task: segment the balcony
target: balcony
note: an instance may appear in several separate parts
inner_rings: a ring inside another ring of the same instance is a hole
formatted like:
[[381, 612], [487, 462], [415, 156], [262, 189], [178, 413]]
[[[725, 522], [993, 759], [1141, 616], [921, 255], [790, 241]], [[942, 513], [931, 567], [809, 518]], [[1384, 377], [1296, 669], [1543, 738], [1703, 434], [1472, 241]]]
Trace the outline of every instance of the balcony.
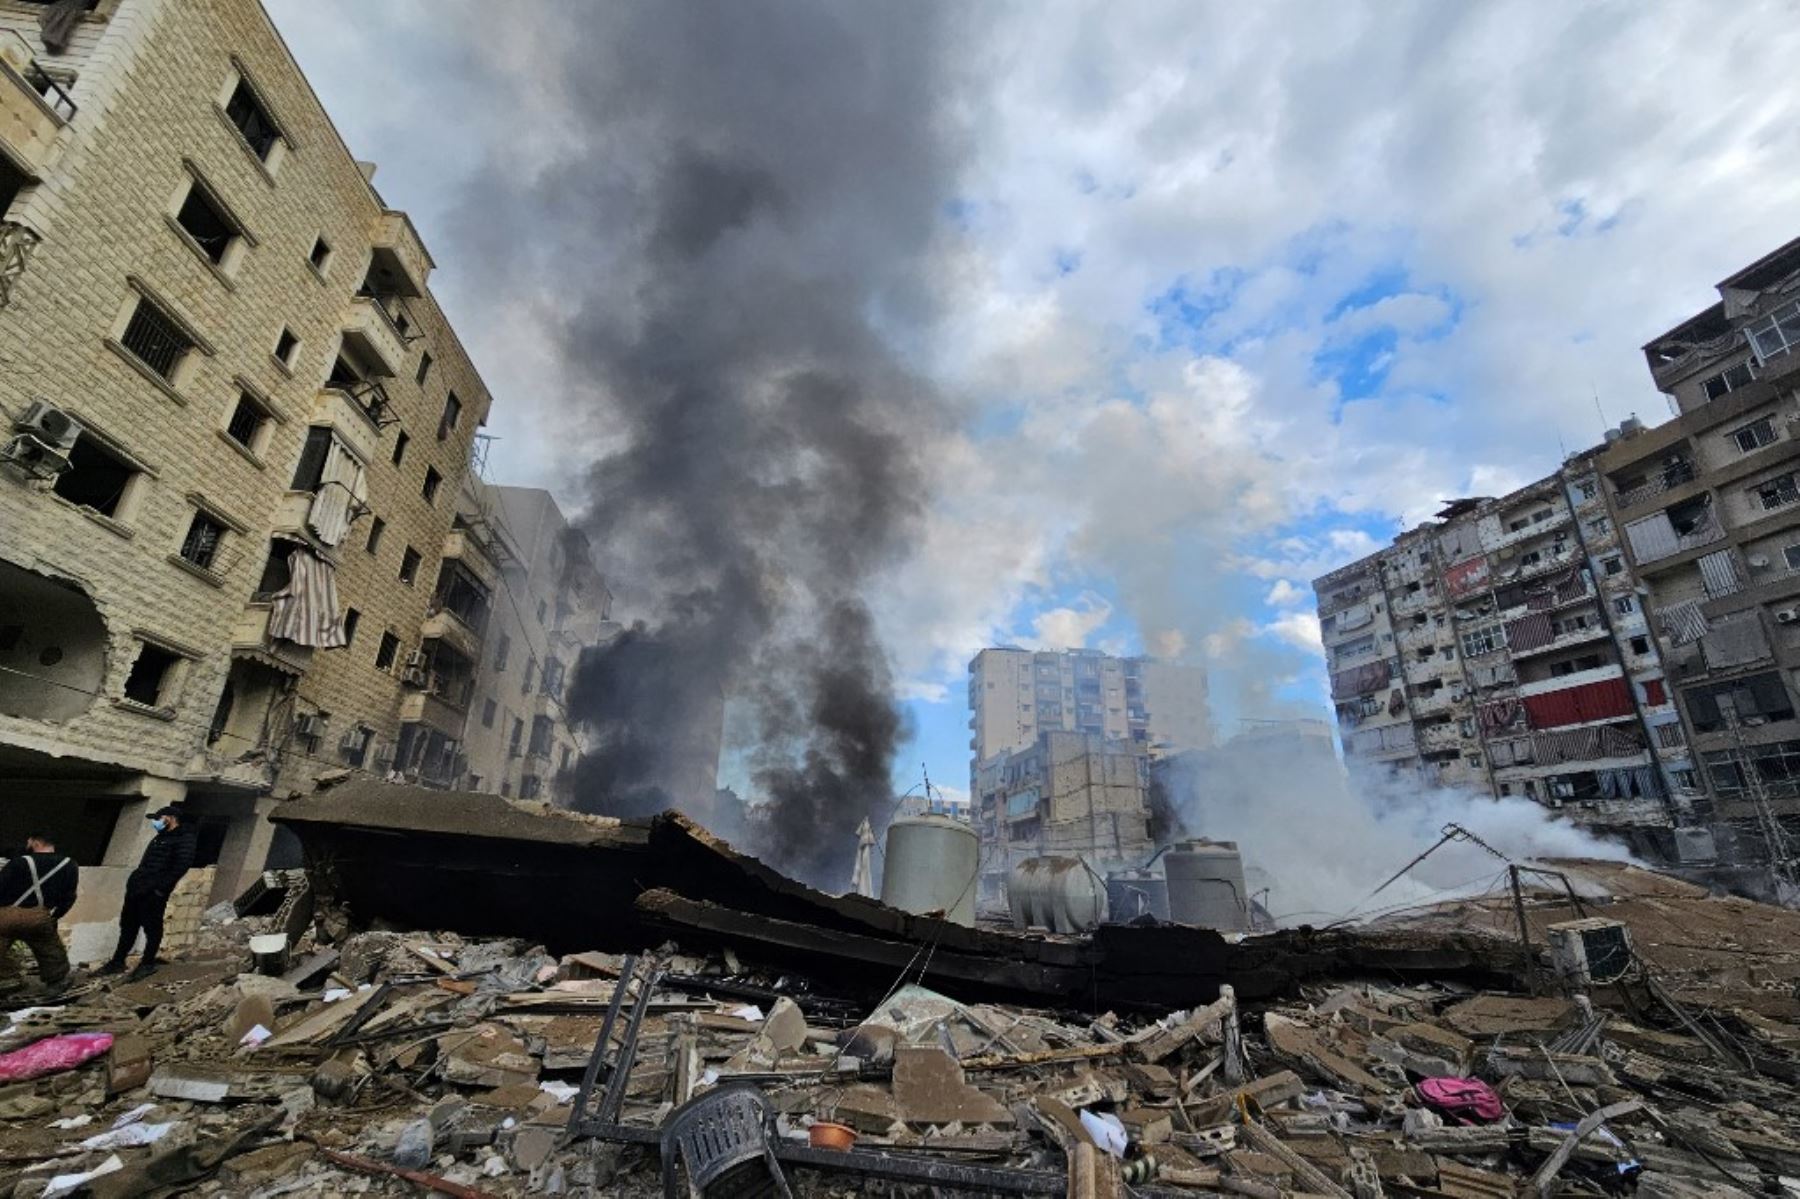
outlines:
[[370, 273], [386, 293], [416, 298], [425, 295], [429, 276], [434, 264], [406, 213], [396, 210], [385, 210], [382, 215], [373, 242], [373, 252]]
[[460, 562], [490, 588], [497, 588], [500, 582], [498, 568], [481, 541], [472, 536], [467, 529], [453, 528], [446, 538], [442, 557], [446, 560]]
[[1391, 603], [1391, 612], [1395, 615], [1403, 615], [1436, 608], [1443, 606], [1443, 600], [1436, 587], [1422, 587], [1418, 590], [1410, 592], [1404, 590], [1396, 593]]
[[1463, 704], [1465, 698], [1457, 688], [1447, 686], [1427, 695], [1415, 695], [1410, 702], [1411, 711], [1415, 718], [1437, 715], [1451, 712]]
[[40, 178], [46, 168], [58, 133], [76, 113], [76, 105], [65, 90], [40, 68], [25, 41], [13, 32], [0, 33], [0, 150], [31, 178]]
[[358, 357], [369, 365], [372, 373], [384, 377], [394, 377], [401, 374], [409, 357], [405, 338], [391, 312], [393, 301], [366, 291], [361, 291], [353, 298], [344, 330], [344, 341]]
[[252, 603], [240, 614], [234, 624], [231, 643], [234, 656], [247, 656], [283, 672], [293, 674], [303, 673], [310, 665], [315, 651], [310, 647], [271, 639], [268, 632], [272, 609], [267, 603]]
[[482, 642], [480, 631], [471, 627], [449, 610], [440, 608], [430, 611], [421, 627], [421, 638], [426, 641], [440, 640], [452, 646], [472, 659], [480, 658]]
[[1541, 521], [1527, 524], [1522, 528], [1505, 532], [1484, 547], [1490, 554], [1531, 540], [1536, 537], [1567, 525], [1570, 518], [1569, 510], [1556, 500], [1550, 516]]
[[460, 737], [465, 724], [465, 710], [426, 690], [412, 690], [402, 696], [399, 712], [401, 723], [422, 723], [454, 737]]
[[1697, 476], [1697, 470], [1692, 460], [1685, 457], [1678, 457], [1670, 460], [1649, 473], [1648, 479], [1643, 483], [1617, 493], [1616, 500], [1620, 510], [1630, 509], [1693, 481]]
[[1458, 725], [1451, 723], [1427, 727], [1419, 737], [1419, 744], [1421, 749], [1428, 752], [1436, 752], [1461, 748], [1465, 742]]
[[370, 389], [379, 394], [361, 393], [329, 384], [316, 395], [313, 418], [327, 422], [352, 451], [364, 462], [380, 462], [381, 417], [391, 422], [392, 416], [387, 416], [386, 397], [375, 384], [360, 384], [361, 388]]
[[1609, 636], [1608, 630], [1596, 619], [1594, 623], [1584, 628], [1574, 629], [1558, 634], [1549, 641], [1530, 648], [1513, 648], [1511, 657], [1517, 661], [1569, 648], [1589, 642], [1605, 639]]

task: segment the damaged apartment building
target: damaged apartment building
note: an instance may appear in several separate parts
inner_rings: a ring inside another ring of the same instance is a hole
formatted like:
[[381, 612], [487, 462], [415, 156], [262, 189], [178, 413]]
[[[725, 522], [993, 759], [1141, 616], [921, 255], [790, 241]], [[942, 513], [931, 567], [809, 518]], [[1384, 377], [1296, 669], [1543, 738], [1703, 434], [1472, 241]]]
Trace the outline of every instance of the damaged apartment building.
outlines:
[[1674, 420], [1612, 440], [1595, 461], [1625, 537], [1623, 546], [1642, 587], [1711, 802], [1720, 858], [1745, 863], [1778, 863], [1791, 877], [1793, 844], [1800, 833], [1800, 723], [1796, 703], [1796, 671], [1800, 669], [1800, 403], [1800, 240], [1795, 240], [1717, 283], [1719, 301], [1648, 343], [1644, 350], [1653, 383], [1669, 398]]
[[1083, 857], [1093, 866], [1137, 867], [1149, 854], [1147, 793], [1151, 760], [1212, 745], [1204, 670], [1143, 657], [1121, 658], [1095, 650], [1037, 651], [1005, 647], [982, 650], [970, 664], [971, 800], [981, 849], [980, 903], [1000, 903], [1009, 871], [1018, 861], [1045, 854]]
[[1656, 643], [1647, 626], [1635, 575], [1621, 543], [1591, 451], [1571, 456], [1559, 472], [1504, 497], [1457, 500], [1446, 505], [1436, 520], [1398, 536], [1392, 546], [1315, 581], [1318, 609], [1345, 758], [1353, 769], [1373, 767], [1414, 772], [1428, 784], [1528, 797], [1600, 832], [1621, 837], [1646, 854], [1666, 859], [1676, 855], [1675, 829], [1692, 824], [1699, 784]]
[[97, 0], [84, 10], [0, 0], [0, 494], [0, 851], [11, 849], [29, 828], [48, 828], [83, 867], [81, 899], [69, 922], [78, 956], [109, 937], [123, 880], [150, 834], [143, 813], [182, 799], [198, 821], [212, 895], [230, 896], [282, 851], [262, 815], [321, 773], [345, 769], [540, 794], [573, 743], [565, 727], [540, 736], [540, 717], [554, 718], [578, 610], [603, 620], [606, 595], [542, 493], [485, 487], [467, 476], [490, 395], [427, 286], [434, 262], [405, 213], [389, 206], [349, 151], [256, 0]]

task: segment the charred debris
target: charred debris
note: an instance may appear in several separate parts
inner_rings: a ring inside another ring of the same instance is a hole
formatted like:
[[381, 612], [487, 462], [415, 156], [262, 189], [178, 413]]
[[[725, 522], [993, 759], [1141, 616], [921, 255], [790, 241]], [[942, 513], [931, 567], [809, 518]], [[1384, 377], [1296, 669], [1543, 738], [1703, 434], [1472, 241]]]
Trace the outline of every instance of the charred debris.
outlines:
[[136, 984], [89, 983], [11, 1013], [0, 1050], [0, 1196], [426, 1194], [461, 1196], [719, 1194], [748, 1181], [787, 1195], [928, 1194], [1730, 1197], [1800, 1189], [1800, 913], [1727, 897], [1620, 863], [1560, 862], [1523, 876], [1518, 895], [1455, 901], [1364, 928], [1233, 934], [1144, 920], [1066, 936], [960, 924], [802, 887], [673, 813], [631, 822], [482, 797], [358, 782], [281, 808], [279, 820], [305, 847], [306, 869], [267, 874], [243, 898], [212, 910], [189, 957]]

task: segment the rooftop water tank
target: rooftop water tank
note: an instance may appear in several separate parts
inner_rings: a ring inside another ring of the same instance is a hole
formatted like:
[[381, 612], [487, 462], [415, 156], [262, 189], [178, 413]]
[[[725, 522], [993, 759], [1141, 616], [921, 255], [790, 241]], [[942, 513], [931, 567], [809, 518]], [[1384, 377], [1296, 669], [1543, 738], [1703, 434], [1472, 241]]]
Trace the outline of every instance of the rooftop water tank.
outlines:
[[977, 836], [972, 827], [947, 817], [931, 815], [894, 820], [888, 829], [880, 900], [884, 903], [914, 914], [945, 913], [950, 921], [966, 926], [973, 926], [979, 853]]
[[1179, 842], [1164, 857], [1171, 920], [1177, 923], [1228, 931], [1248, 931], [1251, 926], [1242, 858], [1235, 842], [1202, 840]]
[[1127, 923], [1147, 914], [1164, 923], [1170, 919], [1167, 881], [1162, 875], [1146, 870], [1119, 871], [1109, 875], [1106, 880], [1109, 920], [1115, 923]]
[[1021, 928], [1042, 928], [1057, 933], [1074, 933], [1090, 931], [1107, 920], [1107, 892], [1103, 880], [1079, 858], [1044, 856], [1024, 860], [1013, 867], [1008, 879], [1008, 900], [1014, 926]]

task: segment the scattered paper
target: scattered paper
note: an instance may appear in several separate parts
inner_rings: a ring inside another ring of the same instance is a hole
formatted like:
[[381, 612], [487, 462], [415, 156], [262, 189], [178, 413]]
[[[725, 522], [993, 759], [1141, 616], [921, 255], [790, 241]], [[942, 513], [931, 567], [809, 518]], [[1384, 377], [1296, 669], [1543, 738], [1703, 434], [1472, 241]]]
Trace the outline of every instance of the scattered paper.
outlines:
[[80, 1173], [52, 1176], [40, 1199], [57, 1199], [61, 1196], [71, 1194], [88, 1182], [96, 1178], [121, 1170], [124, 1164], [122, 1160], [117, 1154], [113, 1154], [92, 1170]]
[[766, 1018], [764, 1012], [756, 1005], [743, 1005], [735, 1009], [731, 1010], [728, 1014], [736, 1018], [750, 1021], [761, 1022]]
[[325, 1003], [332, 1003], [348, 997], [353, 993], [347, 988], [335, 987], [326, 989], [323, 994], [322, 998]]
[[259, 1023], [248, 1030], [240, 1040], [240, 1044], [254, 1048], [259, 1046], [271, 1038], [273, 1034], [271, 1030]]
[[555, 1080], [539, 1081], [539, 1089], [543, 1092], [550, 1095], [560, 1104], [567, 1103], [579, 1092], [579, 1088], [574, 1085]]
[[49, 1127], [62, 1130], [71, 1130], [82, 1127], [92, 1122], [94, 1118], [90, 1113], [69, 1117], [50, 1122]]
[[1080, 1122], [1097, 1146], [1114, 1157], [1123, 1158], [1128, 1142], [1128, 1136], [1121, 1122], [1112, 1114], [1081, 1110]]
[[702, 1081], [705, 1086], [712, 1086], [716, 1084], [720, 1078], [720, 1074], [717, 1068], [709, 1067], [704, 1073], [702, 1077]]
[[164, 1123], [135, 1123], [90, 1137], [80, 1143], [82, 1149], [92, 1151], [138, 1147], [154, 1144], [176, 1127], [175, 1121]]
[[114, 1129], [118, 1129], [137, 1122], [156, 1109], [156, 1104], [147, 1102], [138, 1105], [119, 1115], [110, 1126]]

